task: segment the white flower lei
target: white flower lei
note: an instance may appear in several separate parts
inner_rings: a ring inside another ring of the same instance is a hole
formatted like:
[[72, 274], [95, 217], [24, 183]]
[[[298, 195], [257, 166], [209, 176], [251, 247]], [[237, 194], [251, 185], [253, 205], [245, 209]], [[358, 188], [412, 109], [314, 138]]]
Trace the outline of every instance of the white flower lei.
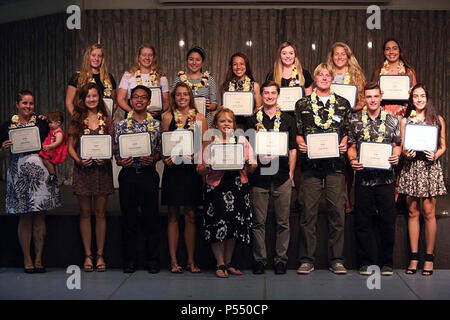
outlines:
[[317, 104], [317, 95], [315, 89], [311, 95], [312, 108], [314, 115], [314, 123], [319, 127], [325, 130], [327, 130], [331, 125], [333, 121], [333, 118], [335, 110], [335, 106], [336, 100], [334, 92], [331, 89], [330, 93], [330, 97], [329, 102], [330, 102], [330, 106], [328, 109], [328, 118], [326, 122], [324, 123], [321, 122], [321, 119], [318, 113], [319, 108]]

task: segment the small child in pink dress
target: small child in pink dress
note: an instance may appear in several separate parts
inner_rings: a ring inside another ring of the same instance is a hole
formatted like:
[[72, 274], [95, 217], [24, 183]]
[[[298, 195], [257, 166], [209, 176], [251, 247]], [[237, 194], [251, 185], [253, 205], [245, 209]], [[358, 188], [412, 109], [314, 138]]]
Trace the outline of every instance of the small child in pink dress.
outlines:
[[50, 132], [44, 141], [42, 149], [39, 154], [42, 159], [43, 163], [48, 170], [50, 177], [50, 181], [56, 180], [55, 164], [62, 163], [66, 160], [68, 146], [66, 144], [66, 137], [64, 133], [61, 128], [63, 120], [63, 113], [59, 110], [54, 110], [49, 113], [47, 119], [50, 128]]

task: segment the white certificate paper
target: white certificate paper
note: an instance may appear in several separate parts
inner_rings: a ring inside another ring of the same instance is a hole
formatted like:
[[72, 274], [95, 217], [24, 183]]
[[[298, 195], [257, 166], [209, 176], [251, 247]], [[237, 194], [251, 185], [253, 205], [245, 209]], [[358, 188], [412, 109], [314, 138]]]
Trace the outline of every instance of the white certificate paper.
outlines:
[[119, 152], [120, 158], [125, 159], [129, 157], [133, 157], [150, 156], [152, 152], [151, 145], [150, 134], [146, 132], [142, 132], [144, 133], [125, 134], [119, 135]]
[[80, 138], [80, 155], [81, 159], [90, 159], [88, 158], [97, 159], [112, 159], [112, 139], [110, 135], [82, 135]]
[[330, 89], [338, 95], [343, 97], [348, 100], [352, 109], [356, 106], [356, 100], [358, 91], [358, 87], [357, 85], [345, 84], [340, 84], [332, 83]]
[[382, 100], [408, 100], [409, 96], [410, 82], [410, 77], [407, 75], [380, 75], [379, 79], [379, 83], [380, 87], [383, 92]]
[[150, 111], [156, 112], [158, 111], [162, 111], [163, 107], [163, 102], [162, 87], [151, 87], [148, 89], [150, 89], [152, 93], [151, 97], [151, 101], [149, 106], [147, 106], [147, 110]]
[[39, 151], [41, 148], [41, 142], [40, 138], [39, 129], [36, 125], [28, 127], [13, 129], [9, 131], [9, 138], [12, 142], [11, 153], [15, 154], [35, 151]]
[[194, 100], [195, 100], [195, 104], [197, 108], [198, 111], [204, 115], [206, 115], [206, 98], [204, 97], [195, 97]]
[[299, 86], [300, 87], [281, 87], [280, 89], [280, 93], [277, 102], [280, 107], [281, 111], [294, 111], [296, 102], [302, 98], [303, 98], [303, 87]]
[[255, 150], [256, 154], [261, 155], [267, 155], [288, 156], [288, 132], [263, 131], [258, 131], [256, 134], [256, 145]]
[[211, 168], [213, 170], [241, 170], [244, 168], [245, 160], [244, 148], [244, 144], [240, 143], [233, 143], [229, 144], [210, 144]]
[[105, 104], [108, 114], [109, 117], [112, 117], [113, 113], [113, 107], [114, 103], [112, 98], [103, 98], [103, 100]]
[[335, 132], [329, 132], [331, 133], [326, 133], [308, 134], [306, 138], [307, 146], [307, 154], [309, 159], [315, 159], [334, 158], [339, 157], [339, 143], [338, 134]]
[[235, 115], [245, 116], [249, 116], [253, 114], [254, 104], [254, 97], [253, 92], [249, 91], [226, 91], [223, 95], [223, 106], [232, 110]]
[[359, 158], [359, 162], [363, 164], [363, 168], [368, 168], [389, 170], [391, 169], [391, 165], [387, 159], [392, 155], [393, 148], [392, 144], [388, 143], [366, 142], [362, 142], [359, 149], [360, 153]]
[[404, 150], [427, 151], [437, 152], [438, 143], [439, 127], [433, 125], [411, 124], [406, 124], [405, 129], [404, 141], [403, 148]]
[[163, 156], [175, 156], [190, 155], [194, 154], [193, 147], [193, 132], [189, 130], [177, 130], [169, 132], [162, 132], [162, 148]]

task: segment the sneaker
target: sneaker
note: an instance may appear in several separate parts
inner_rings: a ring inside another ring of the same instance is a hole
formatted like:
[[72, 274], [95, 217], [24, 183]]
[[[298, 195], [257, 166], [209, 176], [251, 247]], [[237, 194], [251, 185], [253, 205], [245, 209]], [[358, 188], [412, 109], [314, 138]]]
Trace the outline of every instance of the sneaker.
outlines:
[[343, 264], [339, 262], [337, 262], [333, 264], [329, 269], [331, 271], [335, 274], [346, 274], [347, 272], [347, 271]]
[[368, 267], [369, 266], [365, 265], [363, 266], [359, 269], [359, 273], [362, 275], [371, 275], [371, 273], [368, 269]]
[[281, 262], [282, 261], [280, 261], [276, 263], [274, 267], [275, 271], [275, 274], [279, 275], [281, 274], [285, 274], [286, 272], [287, 265], [286, 264]]
[[301, 263], [301, 264], [297, 271], [298, 274], [308, 274], [314, 271], [314, 265], [310, 263]]
[[393, 274], [393, 268], [389, 266], [383, 266], [381, 269], [381, 275], [386, 276], [392, 276]]
[[259, 261], [257, 262], [256, 262], [253, 268], [253, 274], [264, 274], [265, 272], [265, 268], [264, 264], [260, 261]]

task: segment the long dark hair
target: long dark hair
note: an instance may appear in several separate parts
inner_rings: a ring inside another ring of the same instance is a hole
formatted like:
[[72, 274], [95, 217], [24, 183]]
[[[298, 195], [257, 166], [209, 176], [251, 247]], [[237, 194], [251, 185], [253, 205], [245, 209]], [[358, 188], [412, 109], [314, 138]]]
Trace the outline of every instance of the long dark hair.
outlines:
[[425, 112], [425, 123], [431, 125], [438, 125], [440, 126], [439, 116], [433, 104], [430, 99], [429, 92], [424, 83], [417, 83], [411, 90], [408, 102], [407, 111], [406, 109], [405, 117], [409, 117], [412, 110], [416, 110], [416, 108], [413, 103], [413, 95], [415, 90], [419, 88], [422, 88], [425, 92], [425, 96], [426, 94], [427, 101], [424, 112]]
[[98, 86], [94, 83], [88, 83], [81, 87], [78, 93], [78, 97], [74, 106], [74, 111], [70, 122], [69, 131], [69, 136], [74, 138], [77, 141], [83, 129], [84, 125], [84, 119], [86, 119], [88, 112], [88, 110], [85, 104], [86, 97], [91, 89], [95, 89], [99, 96], [99, 102], [97, 107], [98, 111], [102, 113], [107, 118], [107, 110]]
[[406, 57], [400, 44], [397, 40], [393, 38], [388, 38], [383, 44], [383, 59], [381, 63], [377, 69], [375, 70], [374, 77], [376, 74], [376, 79], [378, 79], [378, 76], [383, 66], [386, 59], [385, 54], [384, 54], [386, 46], [388, 42], [392, 41], [396, 43], [399, 49], [399, 60], [403, 62], [404, 63], [406, 74], [410, 69], [415, 75], [415, 70]]
[[233, 61], [234, 57], [241, 57], [245, 62], [246, 70], [245, 74], [249, 77], [251, 81], [255, 81], [251, 70], [250, 63], [248, 58], [244, 53], [240, 52], [235, 52], [231, 57], [229, 61], [227, 73], [225, 80], [222, 85], [221, 90], [222, 92], [227, 91], [228, 91], [229, 82], [230, 82], [236, 79], [236, 75], [234, 74], [232, 69]]

